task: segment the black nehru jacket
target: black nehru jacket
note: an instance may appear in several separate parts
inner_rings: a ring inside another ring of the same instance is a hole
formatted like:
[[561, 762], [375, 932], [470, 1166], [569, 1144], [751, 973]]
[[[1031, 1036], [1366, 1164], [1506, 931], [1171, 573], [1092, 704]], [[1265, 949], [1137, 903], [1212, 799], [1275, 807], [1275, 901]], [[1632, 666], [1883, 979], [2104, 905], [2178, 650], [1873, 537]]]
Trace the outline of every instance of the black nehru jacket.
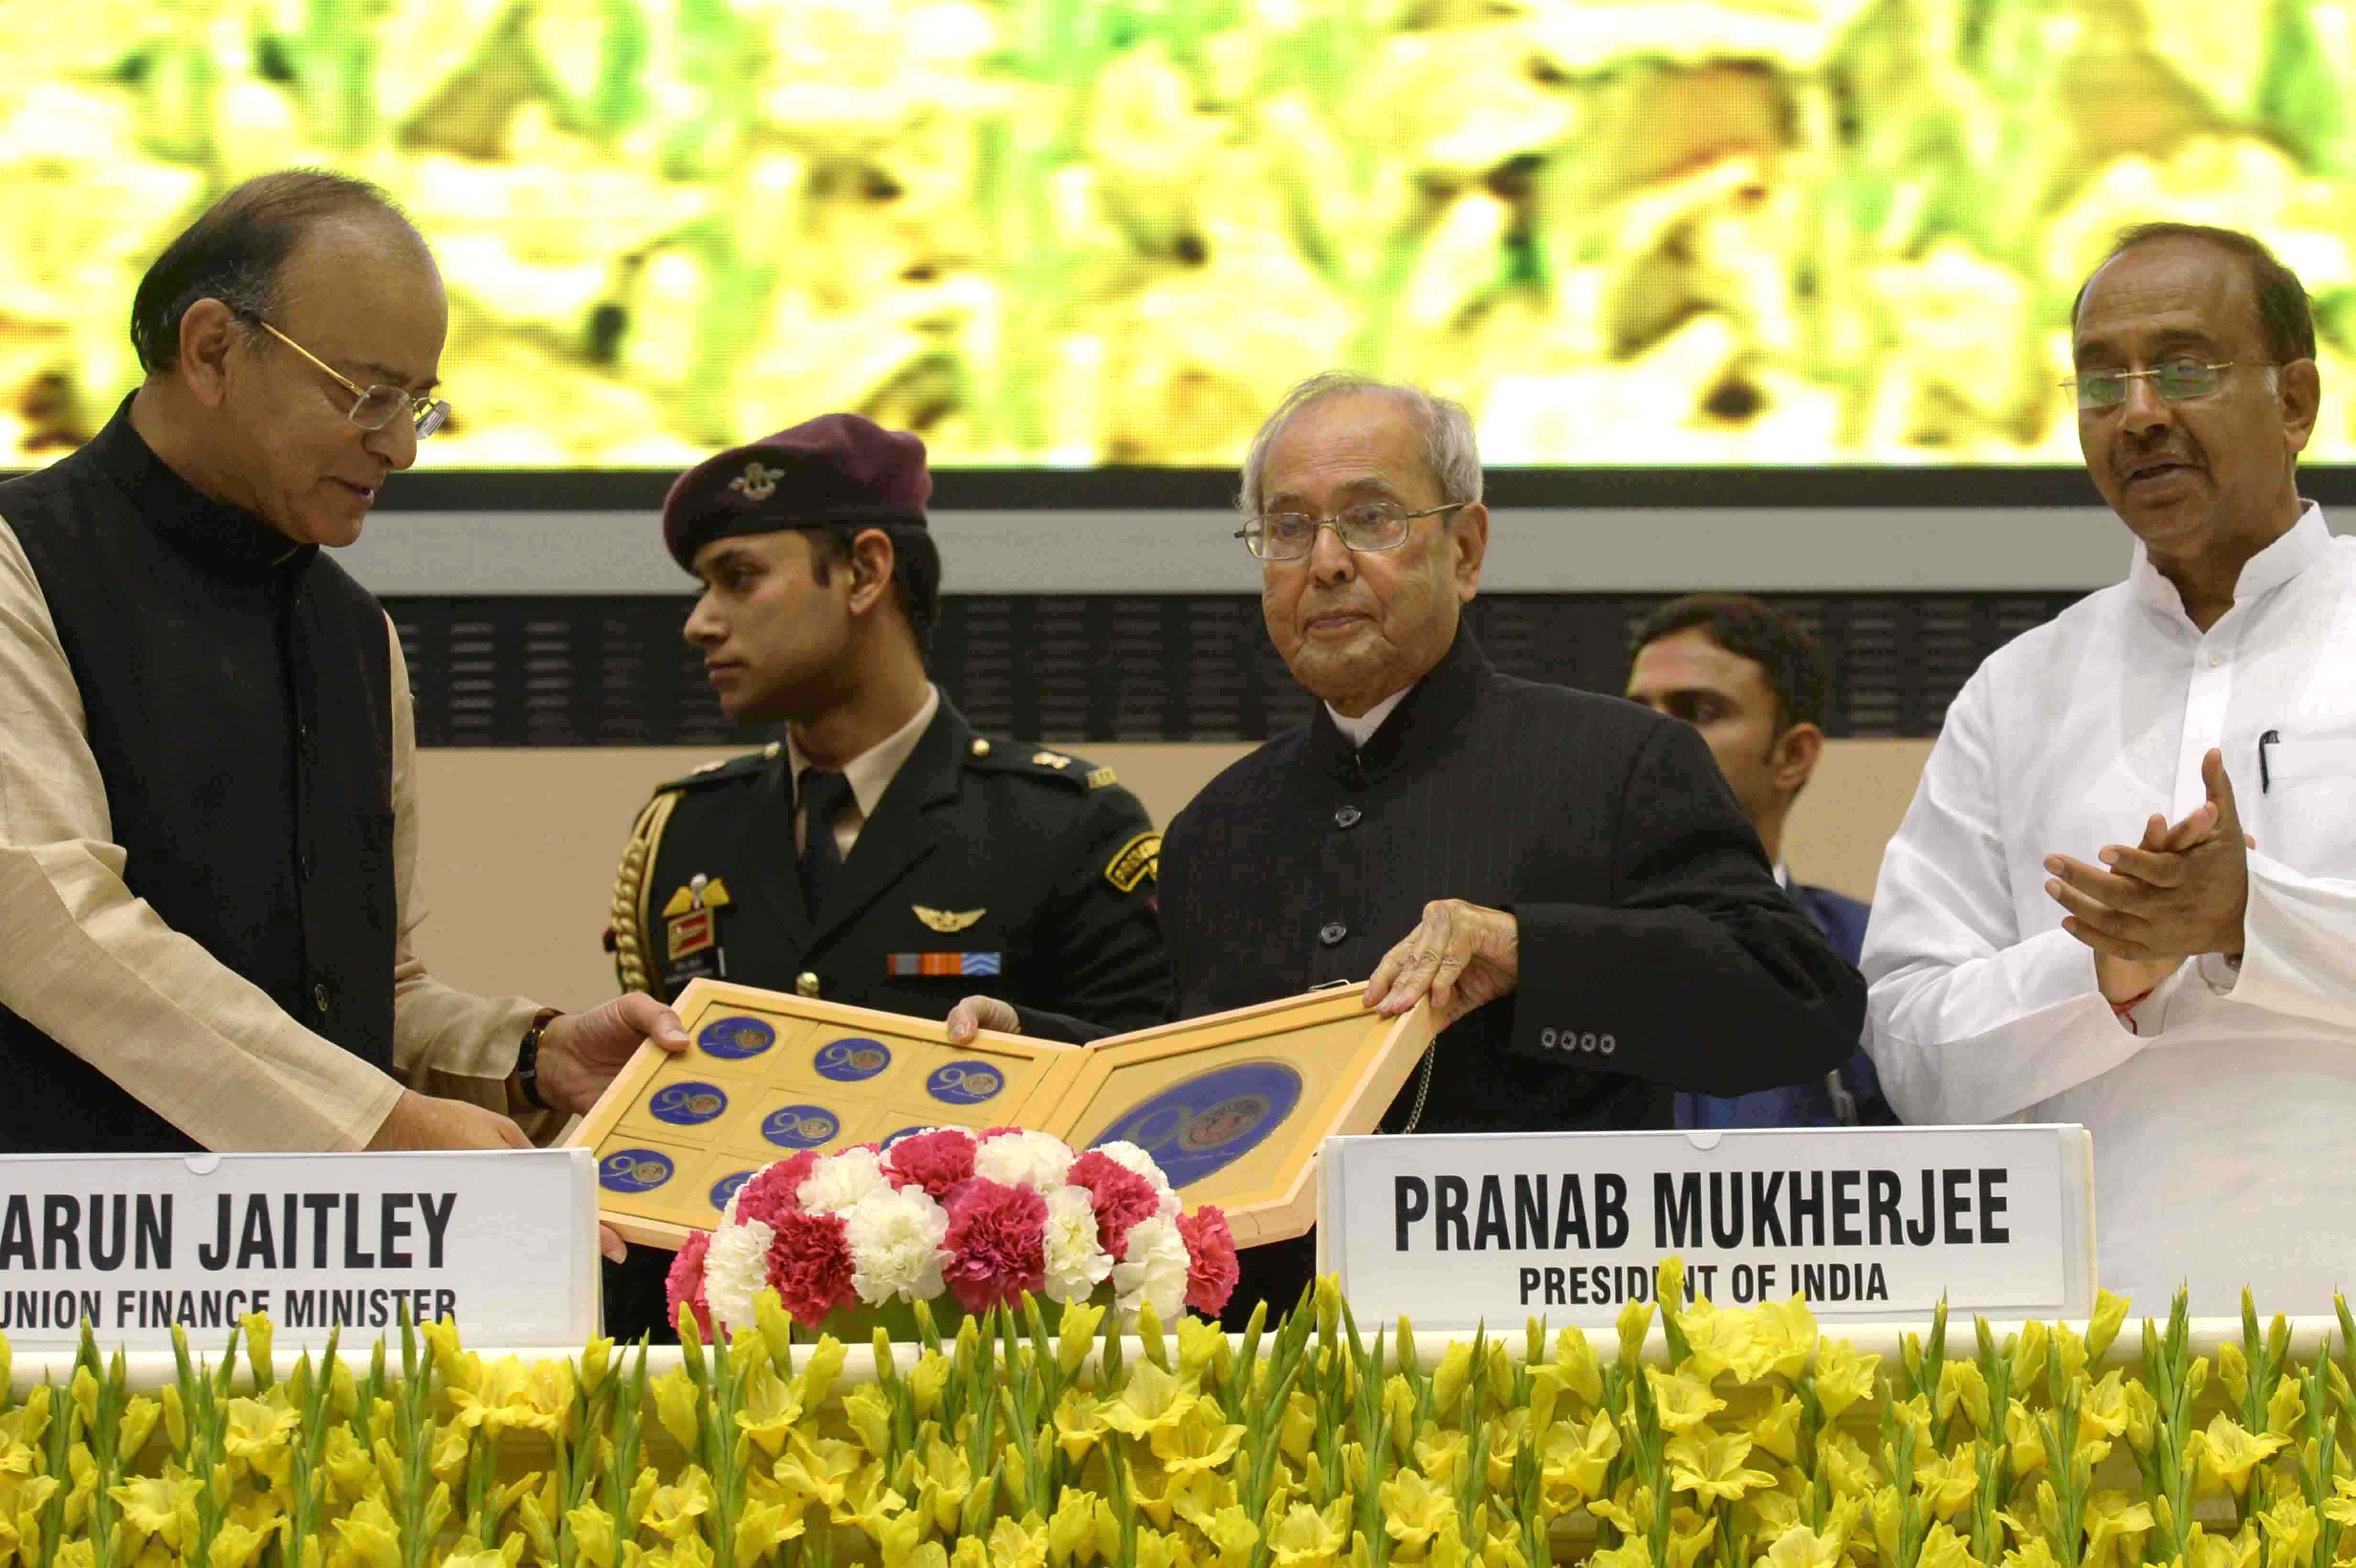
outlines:
[[[1519, 988], [1448, 1029], [1433, 1049], [1420, 1132], [1667, 1128], [1677, 1090], [1728, 1095], [1822, 1078], [1856, 1048], [1866, 1006], [1863, 981], [1777, 887], [1760, 844], [1696, 730], [1621, 699], [1504, 677], [1489, 664], [1468, 629], [1358, 752], [1323, 711], [1225, 771], [1171, 824], [1164, 849], [1162, 911], [1184, 1017], [1200, 1016], [1370, 976], [1390, 948], [1416, 929], [1428, 901], [1449, 897], [1515, 913], [1519, 928]], [[1229, 1309], [1238, 1322], [1262, 1296], [1279, 1312], [1290, 1307], [1312, 1273], [1314, 1238], [1245, 1250], [1243, 1279]], [[1385, 1129], [1402, 1129], [1425, 1083], [1419, 1070], [1387, 1112]]]
[[[0, 509], [34, 568], [81, 699], [89, 743], [103, 777], [114, 842], [125, 851], [123, 880], [168, 925], [260, 988], [297, 1021], [378, 1067], [391, 1071], [397, 914], [392, 852], [391, 685], [388, 623], [376, 601], [315, 546], [298, 546], [250, 513], [207, 499], [157, 458], [130, 425], [127, 401], [93, 442], [43, 471], [0, 485]], [[185, 1151], [197, 1147], [163, 1116], [13, 1013], [0, 1008], [0, 1151]]]

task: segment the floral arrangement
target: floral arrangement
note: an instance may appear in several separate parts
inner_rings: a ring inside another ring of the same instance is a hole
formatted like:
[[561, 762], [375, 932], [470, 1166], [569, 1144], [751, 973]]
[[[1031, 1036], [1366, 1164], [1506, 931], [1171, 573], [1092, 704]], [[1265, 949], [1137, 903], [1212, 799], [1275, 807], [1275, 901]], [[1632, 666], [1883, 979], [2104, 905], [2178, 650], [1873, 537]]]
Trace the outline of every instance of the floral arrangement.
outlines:
[[1944, 1313], [1889, 1365], [1819, 1331], [1799, 1301], [1734, 1310], [1686, 1301], [1673, 1264], [1655, 1307], [1633, 1305], [1601, 1346], [1575, 1328], [1419, 1348], [1410, 1323], [1366, 1339], [1329, 1280], [1277, 1329], [1229, 1337], [1190, 1318], [1168, 1335], [1149, 1301], [1130, 1338], [1106, 1306], [1066, 1304], [1053, 1328], [1035, 1297], [963, 1320], [951, 1339], [916, 1304], [922, 1348], [896, 1362], [880, 1334], [872, 1378], [831, 1336], [800, 1346], [771, 1296], [733, 1338], [624, 1354], [599, 1339], [576, 1358], [526, 1361], [468, 1350], [439, 1325], [358, 1360], [305, 1355], [282, 1380], [265, 1320], [250, 1317], [217, 1369], [180, 1354], [177, 1376], [151, 1395], [87, 1344], [64, 1387], [43, 1381], [16, 1401], [0, 1340], [0, 1568], [763, 1568], [771, 1563], [839, 1568], [1532, 1568], [1549, 1560], [1636, 1568], [2345, 1568], [2356, 1545], [2350, 1315], [2303, 1360], [2281, 1317], [2194, 1353], [2184, 1310], [2115, 1346], [2127, 1304], [2107, 1296], [2088, 1325], [2036, 1324], [1951, 1347]]
[[759, 1170], [731, 1197], [718, 1230], [696, 1234], [677, 1256], [669, 1280], [671, 1312], [691, 1311], [705, 1335], [751, 1327], [759, 1293], [770, 1289], [793, 1320], [807, 1325], [844, 1325], [863, 1306], [869, 1323], [898, 1324], [913, 1338], [914, 1322], [891, 1311], [949, 1296], [965, 1314], [1014, 1307], [1028, 1294], [1059, 1305], [1106, 1297], [1122, 1326], [1133, 1325], [1148, 1305], [1166, 1323], [1186, 1309], [1215, 1316], [1226, 1304], [1239, 1276], [1235, 1243], [1221, 1211], [1208, 1206], [1186, 1214], [1159, 1166], [1136, 1145], [1114, 1141], [1078, 1154], [1052, 1135], [1015, 1128], [926, 1130], [822, 1156], [809, 1150]]

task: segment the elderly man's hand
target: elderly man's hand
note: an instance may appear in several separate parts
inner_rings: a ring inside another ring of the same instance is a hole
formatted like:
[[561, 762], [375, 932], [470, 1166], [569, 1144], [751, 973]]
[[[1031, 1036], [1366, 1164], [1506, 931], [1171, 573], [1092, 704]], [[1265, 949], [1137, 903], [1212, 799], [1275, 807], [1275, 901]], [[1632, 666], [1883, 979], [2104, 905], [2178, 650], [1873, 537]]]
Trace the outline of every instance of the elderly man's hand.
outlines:
[[2045, 891], [2070, 913], [2062, 927], [2101, 955], [2147, 965], [2211, 952], [2237, 958], [2243, 951], [2249, 841], [2242, 827], [2220, 751], [2211, 750], [2201, 767], [2209, 799], [2154, 844], [2151, 826], [2137, 847], [2108, 846], [2099, 855], [2108, 870], [2056, 854], [2044, 863], [2054, 878]]
[[1366, 986], [1365, 1003], [1389, 1017], [1403, 1016], [1429, 996], [1437, 1025], [1444, 1029], [1484, 1004], [1512, 992], [1518, 978], [1518, 923], [1512, 914], [1454, 900], [1428, 903], [1419, 927], [1387, 954]]
[[668, 1052], [684, 1052], [691, 1043], [678, 1014], [648, 995], [634, 992], [618, 997], [586, 1013], [562, 1015], [551, 1020], [542, 1033], [538, 1067], [541, 1097], [558, 1110], [586, 1113], [645, 1040], [651, 1040]]
[[999, 998], [980, 995], [965, 997], [953, 1008], [946, 1021], [951, 1042], [961, 1046], [969, 1043], [980, 1030], [986, 1029], [1002, 1033], [1018, 1034], [1023, 1033], [1019, 1014], [1012, 1005]]

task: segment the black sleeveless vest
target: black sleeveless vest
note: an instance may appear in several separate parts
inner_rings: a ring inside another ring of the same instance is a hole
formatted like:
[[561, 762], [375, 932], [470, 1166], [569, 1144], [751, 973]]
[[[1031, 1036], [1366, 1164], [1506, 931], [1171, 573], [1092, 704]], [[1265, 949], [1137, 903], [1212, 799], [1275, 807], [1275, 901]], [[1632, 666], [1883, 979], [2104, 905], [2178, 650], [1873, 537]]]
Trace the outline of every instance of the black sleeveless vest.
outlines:
[[[128, 400], [94, 441], [46, 470], [0, 485], [0, 512], [30, 559], [80, 694], [89, 741], [105, 783], [113, 841], [126, 850], [124, 881], [166, 923], [262, 989], [298, 1022], [379, 1067], [391, 1069], [397, 914], [392, 854], [391, 667], [387, 624], [375, 599], [315, 546], [297, 547], [252, 514], [207, 499], [157, 458], [130, 425]], [[0, 1153], [181, 1151], [198, 1147], [166, 1118], [6, 1008], [0, 1011]]]

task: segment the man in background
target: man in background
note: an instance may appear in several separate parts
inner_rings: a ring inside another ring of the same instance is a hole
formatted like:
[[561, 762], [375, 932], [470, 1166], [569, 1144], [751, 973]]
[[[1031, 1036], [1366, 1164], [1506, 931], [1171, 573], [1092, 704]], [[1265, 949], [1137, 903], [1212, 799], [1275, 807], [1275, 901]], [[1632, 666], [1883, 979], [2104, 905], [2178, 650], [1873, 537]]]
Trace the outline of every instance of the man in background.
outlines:
[[[1831, 677], [1821, 648], [1798, 624], [1753, 597], [1706, 592], [1672, 601], [1649, 614], [1631, 640], [1633, 664], [1625, 696], [1646, 708], [1691, 724], [1700, 732], [1762, 843], [1779, 885], [1851, 965], [1858, 961], [1869, 906], [1828, 889], [1796, 883], [1783, 857], [1784, 829], [1791, 809], [1822, 754]], [[1826, 1126], [1893, 1123], [1867, 1054], [1860, 1049], [1821, 1080], [1729, 1097], [1681, 1092], [1677, 1100], [1677, 1125], [1688, 1127]]]
[[[1165, 1021], [1173, 992], [1155, 904], [1160, 839], [1141, 803], [1107, 769], [1042, 745], [979, 735], [928, 678], [926, 660], [939, 606], [942, 563], [925, 510], [932, 488], [921, 440], [851, 414], [829, 414], [705, 461], [676, 481], [662, 510], [665, 546], [703, 588], [685, 627], [727, 714], [740, 724], [783, 724], [784, 736], [758, 752], [661, 785], [637, 822], [615, 891], [613, 944], [623, 980], [669, 998], [700, 976], [919, 1018], [940, 1019], [969, 991], [1001, 998], [1029, 1032], [1061, 1036], [1128, 1030]], [[649, 1254], [608, 1275], [608, 1325], [618, 1333], [664, 1327], [663, 1254]]]

